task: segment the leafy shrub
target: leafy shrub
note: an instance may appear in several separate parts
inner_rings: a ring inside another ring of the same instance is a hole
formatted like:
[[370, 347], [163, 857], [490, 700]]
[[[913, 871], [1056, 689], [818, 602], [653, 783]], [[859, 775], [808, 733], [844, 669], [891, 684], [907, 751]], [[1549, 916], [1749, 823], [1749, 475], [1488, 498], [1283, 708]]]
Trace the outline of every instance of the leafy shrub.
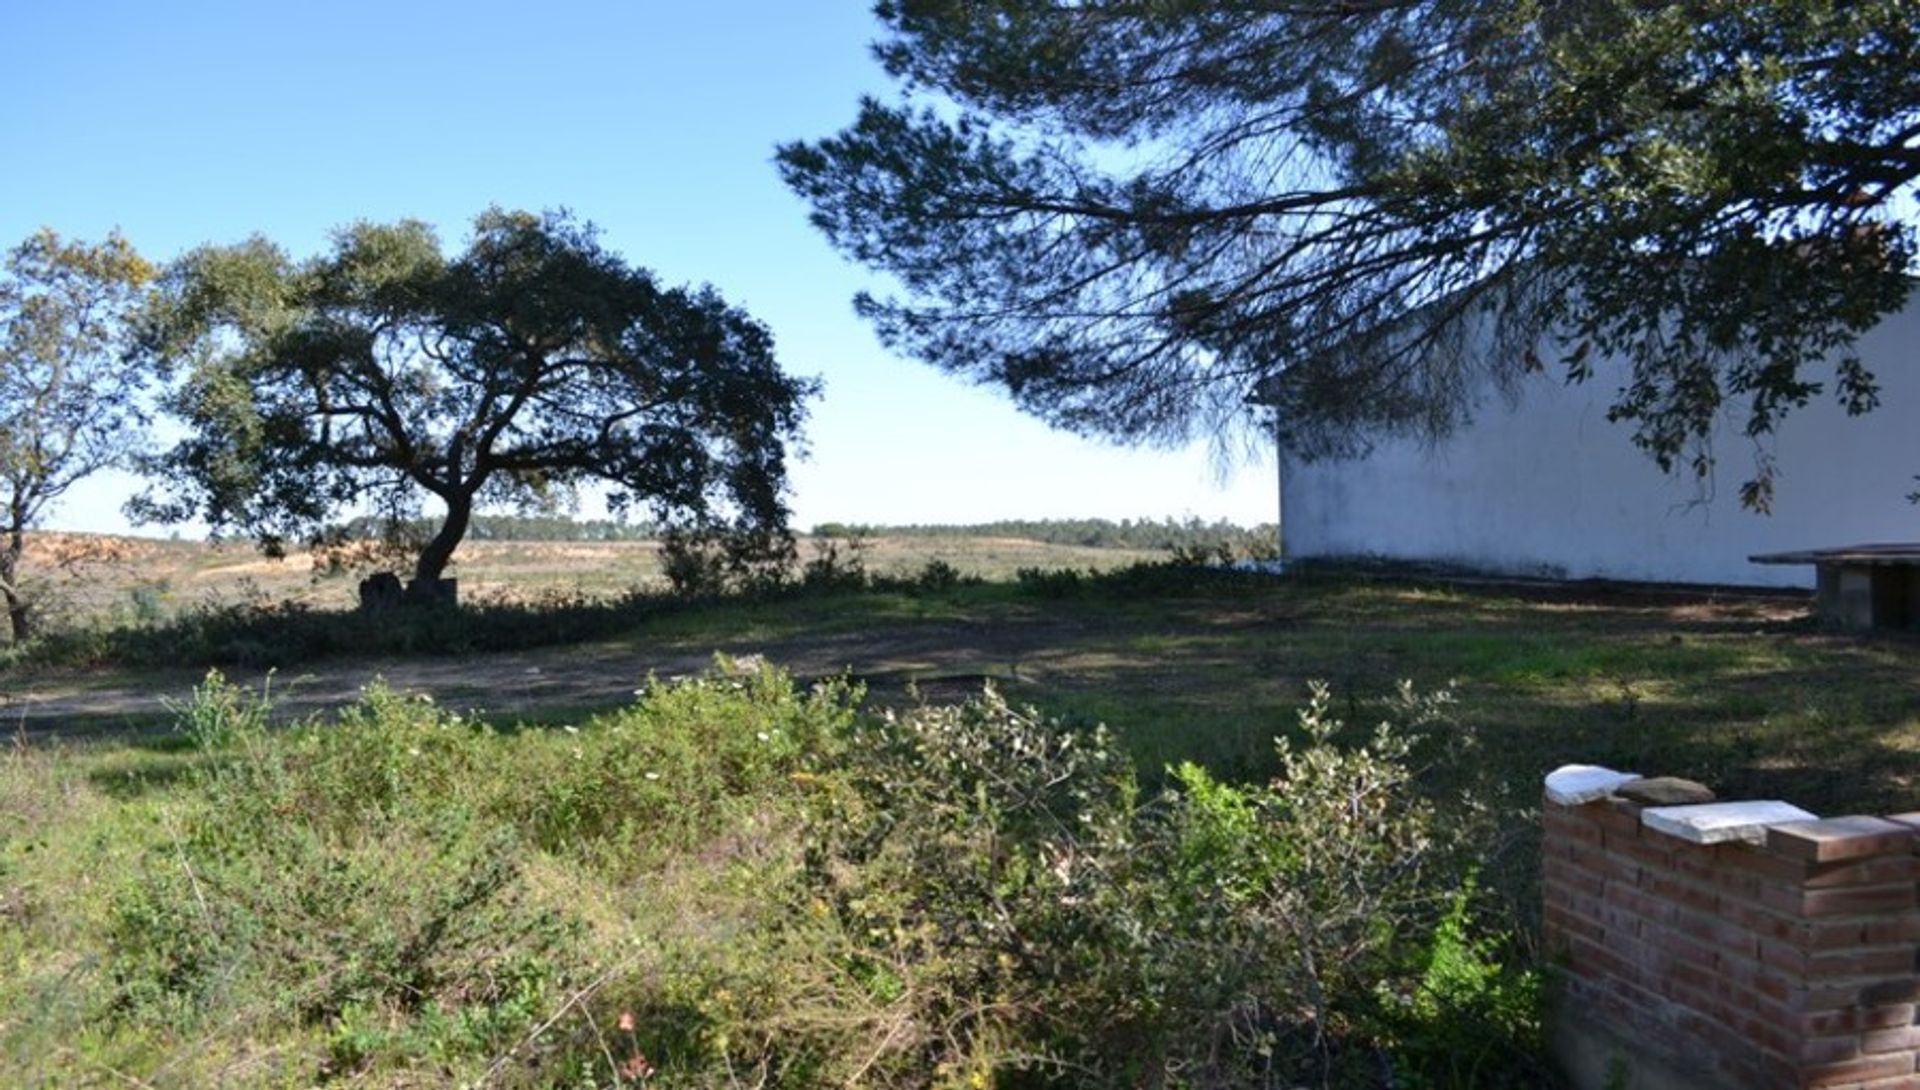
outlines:
[[962, 538], [1018, 538], [1045, 543], [1101, 548], [1162, 549], [1223, 546], [1253, 555], [1277, 541], [1278, 527], [1269, 523], [1246, 528], [1220, 519], [1211, 523], [1195, 518], [1178, 521], [1171, 518], [1110, 520], [1078, 519], [1005, 520], [967, 525], [852, 526], [835, 522], [817, 524], [811, 532], [817, 536], [845, 536], [855, 532], [873, 535]]
[[1193, 765], [1176, 770], [1177, 790], [1143, 803], [1126, 760], [1102, 732], [1074, 733], [992, 695], [960, 708], [927, 708], [865, 725], [850, 740], [844, 779], [820, 797], [807, 848], [812, 897], [855, 942], [844, 971], [894, 1008], [885, 1047], [865, 1054], [865, 1078], [873, 1085], [912, 1085], [930, 1069], [995, 1085], [1230, 1087], [1297, 1083], [1375, 1074], [1397, 1044], [1431, 1045], [1431, 1040], [1383, 1031], [1382, 994], [1440, 994], [1415, 985], [1436, 963], [1418, 956], [1452, 941], [1446, 927], [1467, 830], [1448, 831], [1412, 783], [1413, 732], [1441, 703], [1414, 701], [1412, 730], [1384, 725], [1356, 744], [1332, 715], [1327, 689], [1317, 686], [1301, 718], [1300, 740], [1280, 745], [1281, 776], [1264, 788], [1221, 784]]
[[543, 849], [569, 854], [628, 853], [627, 868], [694, 845], [713, 834], [727, 814], [773, 805], [782, 794], [792, 794], [792, 777], [809, 777], [830, 763], [855, 714], [863, 691], [845, 680], [827, 680], [804, 692], [797, 690], [788, 674], [757, 660], [736, 662], [720, 656], [708, 675], [666, 682], [650, 679], [632, 706], [595, 718], [551, 747], [540, 773], [500, 799], [500, 805]]
[[806, 688], [764, 663], [719, 661], [704, 676], [646, 684], [634, 705], [578, 727], [506, 734], [379, 686], [332, 721], [269, 729], [264, 702], [212, 676], [181, 714], [199, 758], [186, 789], [155, 814], [145, 859], [111, 881], [102, 937], [112, 992], [106, 1023], [160, 1042], [180, 1033], [249, 1035], [300, 1061], [279, 1083], [343, 1077], [532, 1086], [1024, 1088], [1400, 1086], [1422, 1090], [1549, 1085], [1538, 1058], [1538, 980], [1517, 968], [1471, 879], [1486, 841], [1470, 807], [1442, 812], [1420, 790], [1418, 762], [1446, 730], [1446, 698], [1402, 692], [1373, 731], [1344, 726], [1317, 685], [1267, 784], [1228, 783], [1191, 764], [1168, 770], [1168, 789], [1147, 795], [1123, 750], [1102, 729], [1075, 730], [988, 693], [966, 704], [866, 715], [858, 688], [834, 680]]
[[1233, 547], [1225, 542], [1175, 544], [1169, 547], [1168, 563], [1181, 566], [1231, 565], [1235, 559]]
[[794, 558], [794, 542], [784, 531], [725, 529], [678, 529], [665, 532], [660, 539], [663, 571], [675, 596], [697, 599], [732, 593], [762, 594], [779, 588], [790, 580]]
[[1022, 592], [1044, 598], [1055, 599], [1067, 597], [1084, 589], [1090, 581], [1089, 576], [1076, 569], [1046, 569], [1023, 567], [1016, 570], [1016, 583]]
[[844, 535], [844, 541], [818, 537], [812, 543], [814, 555], [801, 569], [799, 581], [802, 587], [814, 591], [857, 591], [867, 589], [871, 580], [865, 564], [866, 539], [861, 535]]
[[1478, 887], [1471, 880], [1458, 891], [1417, 962], [1418, 978], [1409, 991], [1395, 992], [1383, 985], [1380, 991], [1380, 1030], [1389, 1043], [1402, 1086], [1424, 1088], [1536, 1087], [1545, 1080], [1537, 1060], [1543, 1053], [1541, 974], [1530, 965], [1512, 961], [1505, 935], [1478, 933], [1472, 912]]
[[458, 790], [488, 758], [489, 733], [426, 705], [376, 689], [335, 723], [269, 732], [265, 706], [215, 676], [200, 687], [182, 717], [203, 752], [196, 804], [166, 818], [166, 838], [110, 898], [106, 936], [118, 1010], [139, 1023], [191, 1026], [216, 1015], [270, 1024], [282, 1018], [313, 1026], [385, 1010], [444, 1030], [419, 1047], [484, 1052], [522, 1031], [565, 980], [576, 930], [557, 913], [536, 904], [522, 878], [523, 851], [511, 831], [483, 821]]
[[169, 579], [139, 579], [127, 591], [132, 623], [137, 626], [149, 627], [162, 623], [169, 614], [169, 600], [174, 592]]
[[[917, 590], [929, 593], [944, 593], [964, 584], [967, 580], [958, 569], [943, 559], [935, 558], [927, 561], [913, 579]], [[973, 578], [972, 583], [978, 583], [979, 579]]]
[[1218, 566], [1220, 556], [1209, 547], [1194, 552], [1177, 550], [1169, 560], [1145, 561], [1102, 571], [1023, 568], [1016, 571], [1016, 582], [1021, 592], [1042, 598], [1059, 599], [1081, 594], [1096, 593], [1114, 596], [1167, 595], [1209, 593], [1271, 579], [1261, 572]]
[[454, 608], [402, 609], [375, 614], [315, 609], [298, 602], [257, 600], [199, 605], [151, 627], [108, 628], [96, 625], [55, 630], [23, 646], [9, 647], [1, 661], [11, 665], [235, 665], [253, 668], [285, 668], [339, 655], [457, 655], [581, 642], [624, 632], [686, 602], [637, 589], [609, 600], [577, 592], [555, 590], [530, 598], [479, 598]]

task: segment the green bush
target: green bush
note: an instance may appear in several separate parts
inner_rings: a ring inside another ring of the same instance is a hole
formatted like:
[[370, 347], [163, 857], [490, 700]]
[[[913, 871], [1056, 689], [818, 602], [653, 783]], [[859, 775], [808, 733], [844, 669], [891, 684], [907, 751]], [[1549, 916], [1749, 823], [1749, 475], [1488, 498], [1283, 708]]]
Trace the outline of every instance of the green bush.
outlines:
[[1023, 567], [1016, 570], [1016, 584], [1022, 592], [1039, 597], [1053, 599], [1063, 598], [1082, 591], [1096, 576], [1072, 568], [1048, 569]]
[[[391, 1039], [434, 1053], [485, 1053], [524, 1030], [569, 977], [577, 928], [530, 896], [523, 875], [524, 851], [513, 833], [477, 815], [462, 789], [490, 755], [492, 736], [458, 718], [376, 688], [334, 723], [270, 731], [263, 702], [231, 687], [214, 674], [181, 714], [203, 756], [190, 806], [163, 814], [162, 839], [110, 897], [105, 934], [118, 1012], [136, 1024], [188, 1028], [223, 1018], [259, 1026], [391, 1020], [407, 1029]], [[334, 1049], [328, 1063], [368, 1061], [366, 1049]]]
[[1049, 599], [1059, 599], [1081, 594], [1097, 593], [1111, 596], [1172, 595], [1207, 593], [1268, 580], [1272, 577], [1261, 572], [1220, 566], [1232, 561], [1232, 552], [1224, 547], [1176, 548], [1168, 560], [1144, 561], [1102, 571], [1025, 568], [1016, 570], [1016, 584], [1022, 593]]
[[157, 624], [114, 628], [96, 624], [52, 629], [26, 644], [7, 648], [0, 664], [8, 666], [239, 666], [258, 669], [295, 666], [342, 655], [458, 655], [582, 642], [626, 632], [650, 618], [685, 604], [676, 599], [635, 589], [613, 599], [594, 598], [578, 592], [553, 591], [530, 600], [473, 600], [454, 608], [408, 608], [375, 613], [315, 609], [299, 602], [258, 600], [195, 606]]
[[1481, 932], [1473, 915], [1477, 887], [1471, 880], [1458, 891], [1415, 965], [1419, 975], [1410, 990], [1396, 992], [1384, 982], [1380, 989], [1380, 1033], [1389, 1042], [1400, 1084], [1415, 1090], [1465, 1090], [1506, 1087], [1522, 1090], [1544, 1083], [1541, 975], [1531, 964], [1513, 959], [1508, 935]]
[[962, 585], [981, 582], [978, 578], [969, 579], [950, 563], [942, 559], [936, 558], [927, 561], [913, 578], [916, 590], [928, 593], [944, 593]]
[[[1447, 827], [1413, 787], [1412, 742], [1440, 701], [1414, 702], [1412, 727], [1384, 726], [1355, 744], [1331, 715], [1328, 691], [1318, 686], [1301, 717], [1300, 741], [1280, 745], [1281, 776], [1263, 788], [1221, 784], [1193, 765], [1175, 770], [1176, 790], [1143, 802], [1125, 758], [1102, 732], [1074, 733], [992, 695], [961, 708], [929, 708], [863, 725], [850, 740], [844, 778], [819, 797], [807, 844], [812, 896], [856, 943], [844, 957], [846, 975], [895, 1009], [886, 1047], [865, 1057], [870, 1085], [914, 1085], [930, 1071], [948, 1073], [952, 1085], [1240, 1087], [1371, 1078], [1384, 1064], [1430, 1074], [1437, 1035], [1420, 1036], [1420, 1006], [1398, 1008], [1389, 1033], [1381, 995], [1453, 996], [1495, 1017], [1521, 1022], [1531, 1007], [1498, 1009], [1438, 982], [1430, 951], [1457, 951], [1459, 865], [1472, 830]], [[1536, 1075], [1521, 1056], [1507, 1063]]]
[[868, 589], [872, 580], [865, 564], [866, 540], [864, 536], [853, 534], [841, 535], [842, 540], [816, 536], [811, 546], [814, 554], [801, 569], [799, 581], [803, 588], [813, 591], [859, 591]]
[[626, 871], [693, 848], [720, 831], [727, 819], [774, 808], [797, 791], [793, 780], [809, 778], [831, 764], [863, 693], [846, 681], [826, 680], [803, 693], [786, 673], [759, 662], [736, 662], [720, 657], [708, 675], [666, 682], [649, 680], [632, 706], [560, 732], [547, 748], [540, 769], [497, 800], [508, 818], [527, 831], [533, 843], [549, 851], [608, 861], [609, 853], [624, 854]]

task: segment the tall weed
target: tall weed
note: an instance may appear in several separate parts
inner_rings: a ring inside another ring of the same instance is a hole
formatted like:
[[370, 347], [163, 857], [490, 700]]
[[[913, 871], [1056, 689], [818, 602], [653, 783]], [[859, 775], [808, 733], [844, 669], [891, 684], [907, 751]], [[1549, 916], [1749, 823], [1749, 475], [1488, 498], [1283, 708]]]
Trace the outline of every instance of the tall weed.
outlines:
[[785, 673], [758, 661], [719, 659], [707, 675], [664, 682], [650, 678], [630, 707], [594, 718], [576, 730], [569, 727], [549, 739], [538, 773], [496, 800], [504, 813], [546, 851], [608, 863], [628, 872], [687, 850], [724, 831], [729, 819], [763, 814], [794, 794], [794, 780], [814, 777], [832, 764], [854, 717], [863, 690], [848, 681], [829, 679], [803, 691]]
[[[377, 688], [335, 722], [270, 731], [265, 703], [211, 675], [181, 715], [204, 754], [192, 799], [164, 812], [155, 849], [110, 897], [105, 933], [119, 1017], [148, 1027], [331, 1025], [343, 1019], [375, 1017], [410, 1026], [409, 1048], [452, 1055], [485, 1053], [520, 1032], [569, 977], [577, 928], [531, 896], [522, 874], [524, 851], [512, 830], [484, 820], [461, 789], [489, 755], [493, 736], [459, 718]], [[372, 1061], [367, 1049], [334, 1049], [315, 1061], [321, 1074]], [[440, 1035], [420, 1039], [421, 1026], [440, 1027]]]

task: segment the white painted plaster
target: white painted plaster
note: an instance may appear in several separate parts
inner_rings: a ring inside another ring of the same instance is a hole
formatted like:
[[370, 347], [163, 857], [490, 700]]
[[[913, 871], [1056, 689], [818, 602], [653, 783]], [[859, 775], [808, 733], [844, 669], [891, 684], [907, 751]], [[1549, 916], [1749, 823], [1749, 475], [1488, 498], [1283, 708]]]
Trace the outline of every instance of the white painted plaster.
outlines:
[[1667, 476], [1630, 441], [1630, 429], [1605, 419], [1625, 370], [1604, 360], [1585, 384], [1570, 386], [1549, 372], [1527, 381], [1515, 406], [1489, 391], [1473, 420], [1436, 448], [1405, 439], [1383, 443], [1361, 460], [1307, 462], [1284, 456], [1281, 486], [1287, 558], [1362, 557], [1443, 562], [1503, 574], [1747, 585], [1812, 586], [1812, 566], [1765, 566], [1749, 563], [1750, 554], [1874, 542], [1920, 540], [1920, 510], [1907, 501], [1920, 466], [1920, 310], [1920, 299], [1861, 338], [1859, 350], [1881, 386], [1881, 405], [1866, 416], [1850, 417], [1827, 394], [1786, 416], [1770, 445], [1779, 467], [1773, 515], [1758, 515], [1739, 506], [1738, 487], [1752, 472], [1754, 449], [1730, 416], [1714, 440], [1719, 467], [1705, 489], [1690, 476]]

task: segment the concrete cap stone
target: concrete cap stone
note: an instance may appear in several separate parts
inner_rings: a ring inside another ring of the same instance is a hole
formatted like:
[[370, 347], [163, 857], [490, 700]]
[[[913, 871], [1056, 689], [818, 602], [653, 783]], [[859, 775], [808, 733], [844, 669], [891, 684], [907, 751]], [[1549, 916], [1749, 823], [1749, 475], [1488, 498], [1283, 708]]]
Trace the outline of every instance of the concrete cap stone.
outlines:
[[1885, 854], [1906, 853], [1912, 849], [1915, 830], [1906, 824], [1884, 818], [1867, 816], [1847, 816], [1808, 822], [1797, 822], [1774, 826], [1768, 830], [1767, 845], [1773, 852], [1809, 862], [1830, 862]]
[[1573, 764], [1560, 767], [1545, 777], [1545, 793], [1548, 801], [1565, 806], [1577, 806], [1609, 796], [1619, 785], [1641, 778], [1636, 774], [1620, 772], [1599, 766]]
[[1785, 823], [1816, 821], [1818, 816], [1781, 800], [1739, 801], [1649, 808], [1641, 812], [1641, 820], [1645, 826], [1694, 843], [1711, 844], [1736, 841], [1757, 844], [1766, 843], [1768, 826]]

